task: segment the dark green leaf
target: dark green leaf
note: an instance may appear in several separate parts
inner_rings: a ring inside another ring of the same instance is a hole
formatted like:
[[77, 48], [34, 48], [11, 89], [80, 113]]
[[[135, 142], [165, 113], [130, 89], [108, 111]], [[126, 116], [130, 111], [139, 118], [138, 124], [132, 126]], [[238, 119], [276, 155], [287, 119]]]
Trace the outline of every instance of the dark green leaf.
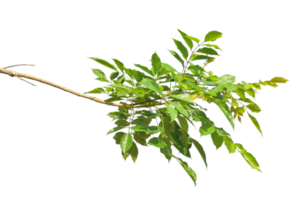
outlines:
[[184, 62], [181, 58], [175, 51], [169, 50], [170, 53], [181, 63], [184, 68]]
[[162, 139], [157, 137], [155, 137], [151, 138], [148, 142], [148, 144], [156, 147], [161, 148], [167, 147], [167, 145]]
[[222, 146], [223, 142], [223, 137], [218, 134], [216, 130], [215, 132], [211, 134], [211, 137], [213, 142], [216, 147], [216, 149], [217, 149]]
[[135, 162], [137, 158], [138, 154], [138, 149], [135, 143], [136, 142], [132, 142], [132, 144], [130, 152], [132, 160]]
[[206, 155], [204, 150], [200, 143], [197, 141], [193, 139], [191, 139], [196, 148], [200, 154], [207, 168], [207, 166]]
[[214, 55], [219, 55], [214, 49], [205, 47], [204, 48], [198, 49], [197, 52], [205, 54]]
[[107, 115], [110, 117], [114, 119], [122, 119], [126, 120], [127, 118], [125, 115], [119, 112], [111, 112]]
[[175, 44], [177, 47], [177, 48], [182, 54], [185, 59], [187, 59], [188, 55], [188, 51], [184, 45], [179, 41], [175, 39], [173, 39], [175, 43]]
[[255, 117], [248, 113], [248, 115], [255, 126], [259, 131], [262, 135], [262, 132], [259, 124]]
[[117, 76], [118, 78], [119, 72], [115, 71], [117, 72], [112, 72], [110, 76], [111, 81], [112, 80], [116, 78]]
[[114, 135], [113, 139], [114, 138], [116, 142], [116, 144], [120, 144], [121, 139], [124, 134], [127, 134], [123, 132], [118, 132]]
[[121, 126], [123, 127], [116, 127], [110, 130], [107, 134], [107, 135], [111, 133], [115, 132], [124, 128], [127, 128], [125, 127]]
[[159, 57], [155, 52], [152, 56], [151, 60], [153, 68], [153, 69], [152, 73], [154, 71], [153, 75], [156, 75], [161, 69], [161, 61]]
[[186, 34], [180, 30], [178, 28], [178, 30], [180, 33], [182, 37], [185, 41], [187, 45], [188, 45], [191, 50], [193, 46], [193, 44], [190, 38], [187, 37], [187, 34]]
[[110, 63], [104, 60], [98, 58], [92, 57], [88, 57], [91, 59], [107, 67], [116, 71], [117, 71], [116, 67]]
[[204, 55], [193, 54], [190, 59], [192, 61], [196, 60], [200, 60], [209, 59], [213, 57], [204, 56]]

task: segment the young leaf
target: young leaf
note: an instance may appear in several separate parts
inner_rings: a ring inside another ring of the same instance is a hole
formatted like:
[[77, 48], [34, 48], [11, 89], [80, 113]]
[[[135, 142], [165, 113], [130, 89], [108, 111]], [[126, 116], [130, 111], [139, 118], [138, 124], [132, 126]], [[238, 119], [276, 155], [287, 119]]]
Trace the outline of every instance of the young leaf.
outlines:
[[198, 49], [197, 52], [205, 54], [214, 55], [219, 55], [214, 49], [210, 48], [203, 47], [205, 48]]
[[181, 63], [184, 68], [184, 62], [181, 58], [175, 51], [169, 50], [170, 53]]
[[186, 34], [180, 30], [178, 28], [178, 30], [180, 33], [182, 37], [185, 41], [187, 45], [188, 45], [191, 50], [192, 50], [193, 46], [193, 44], [190, 38], [187, 37], [187, 34]]
[[104, 89], [102, 88], [96, 88], [88, 92], [83, 93], [85, 94], [90, 93], [106, 93]]
[[104, 60], [98, 58], [92, 57], [88, 57], [91, 59], [107, 67], [116, 71], [117, 71], [116, 67], [110, 63]]
[[204, 39], [205, 42], [211, 41], [214, 41], [219, 38], [222, 37], [222, 33], [217, 31], [212, 31], [208, 33], [207, 33], [205, 37], [205, 41]]
[[152, 74], [155, 75], [161, 70], [161, 61], [159, 57], [155, 52], [152, 56], [151, 60], [153, 68], [154, 73]]
[[129, 133], [125, 134], [124, 134], [121, 139], [120, 141], [120, 145], [123, 153], [127, 152], [130, 148], [132, 145], [132, 135]]
[[150, 70], [146, 67], [138, 64], [134, 64], [135, 66], [141, 69], [152, 76], [154, 76]]
[[173, 39], [175, 43], [175, 44], [177, 47], [177, 48], [182, 54], [185, 59], [187, 59], [188, 55], [188, 51], [184, 45], [179, 41], [175, 39]]
[[156, 147], [161, 148], [167, 147], [167, 145], [162, 139], [157, 137], [155, 137], [151, 138], [148, 142], [148, 144]]
[[280, 77], [275, 77], [273, 78], [269, 81], [276, 83], [286, 83], [288, 80], [284, 78]]
[[178, 113], [175, 108], [174, 108], [170, 105], [166, 103], [167, 104], [165, 104], [167, 108], [171, 118], [171, 121], [170, 122], [174, 121], [176, 118]]
[[179, 162], [184, 169], [191, 178], [193, 181], [196, 187], [196, 181], [197, 177], [195, 172], [190, 168], [186, 162], [182, 161], [182, 159], [181, 159], [177, 157], [176, 157], [178, 162]]
[[191, 139], [194, 145], [200, 154], [206, 166], [207, 169], [207, 164], [205, 151], [204, 150], [200, 143], [197, 143], [199, 142], [193, 139]]
[[188, 111], [182, 106], [174, 102], [170, 102], [170, 104], [176, 108], [179, 112], [188, 118], [189, 116]]
[[214, 100], [214, 101], [219, 107], [222, 111], [230, 123], [234, 130], [234, 125], [233, 118], [229, 109], [229, 108], [225, 102], [217, 100]]
[[223, 137], [218, 135], [217, 131], [215, 131], [215, 132], [211, 134], [211, 137], [213, 142], [216, 147], [216, 149], [220, 148], [222, 146], [223, 142]]
[[216, 130], [214, 125], [210, 124], [206, 124], [202, 125], [199, 129], [199, 131], [202, 137], [203, 136], [208, 135], [214, 133], [215, 131]]
[[130, 152], [132, 160], [135, 162], [137, 158], [138, 154], [138, 149], [135, 143], [136, 142], [132, 142], [132, 144]]
[[185, 37], [190, 39], [196, 42], [197, 43], [201, 42], [200, 41], [198, 38], [190, 36], [185, 36]]
[[143, 85], [151, 90], [155, 91], [156, 92], [161, 95], [161, 97], [165, 98], [164, 97], [164, 96], [159, 86], [154, 80], [147, 78], [143, 78], [141, 82], [139, 83], [142, 85]]
[[229, 152], [230, 153], [234, 153], [236, 148], [236, 147], [232, 140], [230, 140], [232, 139], [226, 136], [223, 136], [223, 139], [227, 148]]
[[106, 77], [104, 73], [104, 72], [99, 69], [92, 69], [93, 73], [97, 76], [99, 77], [96, 79], [104, 82], [109, 82]]

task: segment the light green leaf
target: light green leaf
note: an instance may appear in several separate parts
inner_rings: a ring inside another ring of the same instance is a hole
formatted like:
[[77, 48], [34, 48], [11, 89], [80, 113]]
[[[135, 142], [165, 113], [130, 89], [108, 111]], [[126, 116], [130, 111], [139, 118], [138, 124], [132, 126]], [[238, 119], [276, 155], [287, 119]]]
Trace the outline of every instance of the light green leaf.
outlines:
[[200, 143], [197, 141], [193, 139], [191, 139], [194, 145], [200, 154], [207, 168], [207, 166], [206, 155], [204, 150]]
[[135, 66], [141, 69], [152, 76], [154, 76], [150, 70], [146, 67], [138, 64], [134, 64]]
[[190, 168], [186, 162], [182, 161], [182, 159], [181, 159], [177, 157], [176, 157], [178, 162], [179, 162], [184, 169], [191, 178], [193, 181], [196, 187], [196, 181], [197, 177], [195, 172]]
[[210, 41], [214, 41], [219, 38], [222, 37], [222, 33], [217, 31], [210, 31], [210, 32], [206, 34], [204, 42], [205, 40], [205, 42]]
[[254, 156], [250, 153], [245, 151], [242, 151], [240, 152], [243, 157], [252, 168], [257, 170], [261, 172], [259, 165], [257, 161]]
[[127, 68], [125, 68], [123, 63], [116, 59], [113, 59], [118, 68], [123, 72], [125, 72], [123, 71]]
[[184, 68], [184, 62], [181, 58], [175, 51], [169, 50], [170, 53], [181, 63]]
[[183, 94], [179, 94], [177, 95], [170, 95], [170, 97], [181, 100], [186, 102], [194, 104], [193, 103], [195, 102], [189, 97], [191, 96]]
[[107, 135], [111, 133], [115, 132], [124, 128], [127, 128], [125, 126], [119, 127], [120, 126], [116, 127], [110, 130], [107, 134]]
[[132, 72], [133, 72], [133, 75], [136, 81], [139, 82], [140, 82], [145, 75], [146, 74], [142, 73], [141, 72], [134, 69]]
[[216, 147], [216, 149], [220, 148], [222, 146], [223, 142], [223, 137], [218, 134], [216, 130], [215, 132], [211, 134], [211, 137], [213, 142]]
[[203, 55], [193, 54], [190, 59], [191, 61], [198, 60], [210, 59], [214, 57], [203, 56], [205, 55]]
[[127, 134], [123, 132], [118, 132], [114, 135], [113, 139], [114, 138], [116, 142], [116, 144], [120, 144], [121, 139], [124, 134]]
[[151, 60], [153, 68], [153, 69], [152, 73], [154, 71], [153, 75], [156, 75], [161, 69], [161, 61], [159, 57], [155, 52], [152, 56]]
[[198, 38], [190, 36], [185, 36], [188, 38], [196, 42], [197, 43], [201, 42], [200, 41]]
[[213, 48], [218, 49], [222, 51], [223, 50], [219, 49], [221, 48], [216, 45], [210, 44], [202, 44], [202, 46], [215, 47]]
[[240, 96], [242, 100], [245, 100], [245, 94], [243, 89], [239, 88], [233, 91], [234, 92], [239, 96]]
[[250, 87], [250, 88], [245, 90], [248, 94], [254, 98], [255, 98], [255, 93], [252, 87]]
[[257, 89], [261, 89], [261, 86], [257, 83], [251, 83], [251, 86]]
[[286, 83], [288, 80], [284, 78], [280, 77], [275, 77], [273, 78], [269, 81], [276, 83]]
[[120, 142], [121, 149], [123, 153], [127, 152], [130, 148], [132, 145], [132, 141], [133, 143], [132, 139], [132, 135], [129, 133], [125, 134], [124, 134], [121, 139]]
[[214, 125], [210, 124], [206, 124], [202, 125], [199, 129], [199, 133], [200, 131], [201, 136], [203, 136], [211, 134], [216, 130]]
[[93, 73], [97, 76], [99, 77], [96, 79], [104, 82], [109, 82], [106, 77], [104, 73], [104, 72], [99, 69], [92, 69]]
[[230, 74], [226, 74], [222, 76], [218, 78], [218, 79], [216, 83], [219, 84], [231, 84], [235, 82], [235, 76], [229, 75]]
[[230, 123], [234, 130], [234, 125], [233, 118], [229, 109], [229, 108], [225, 102], [217, 100], [214, 100], [214, 101], [219, 107], [222, 111]]
[[239, 86], [238, 85], [234, 85], [231, 83], [230, 85], [230, 83], [226, 85], [228, 93], [229, 92], [231, 92], [239, 88]]
[[230, 153], [234, 153], [236, 148], [236, 147], [232, 140], [230, 140], [232, 139], [226, 136], [223, 136], [223, 139], [227, 148], [229, 152]]
[[182, 54], [185, 59], [187, 59], [188, 55], [188, 51], [184, 45], [179, 41], [175, 39], [173, 39], [175, 43], [175, 44], [177, 47], [177, 48]]
[[205, 54], [214, 55], [219, 55], [214, 49], [205, 47], [204, 48], [198, 49], [197, 52]]
[[259, 131], [262, 135], [262, 132], [260, 128], [260, 126], [258, 122], [255, 117], [248, 113], [248, 115], [255, 126]]
[[119, 112], [111, 112], [107, 115], [110, 117], [114, 119], [122, 119], [126, 120], [127, 118], [125, 115]]
[[167, 147], [167, 145], [162, 139], [157, 137], [155, 137], [151, 138], [148, 142], [148, 144], [156, 147], [161, 148]]
[[167, 104], [165, 104], [167, 108], [170, 115], [171, 121], [171, 122], [175, 120], [177, 116], [178, 113], [175, 108], [174, 108], [170, 105], [166, 103]]
[[165, 63], [161, 63], [162, 67], [163, 67], [167, 70], [166, 71], [170, 72], [174, 71], [178, 71], [169, 65], [170, 64]]
[[104, 60], [94, 57], [88, 57], [91, 59], [107, 67], [116, 71], [117, 71], [116, 67], [112, 64]]
[[261, 111], [260, 107], [256, 104], [254, 103], [250, 103], [252, 104], [247, 104], [249, 105], [245, 106], [253, 112], [258, 113]]
[[83, 93], [85, 94], [90, 93], [106, 93], [104, 89], [102, 88], [96, 88], [88, 92]]
[[226, 85], [221, 84], [223, 85], [220, 85], [216, 87], [213, 88], [206, 93], [208, 94], [215, 95], [217, 93], [222, 90], [225, 86]]
[[147, 78], [143, 78], [141, 82], [139, 83], [142, 85], [143, 85], [149, 89], [154, 91], [161, 95], [161, 97], [165, 98], [164, 97], [164, 96], [159, 86], [154, 80]]
[[135, 143], [136, 142], [132, 142], [131, 150], [130, 151], [131, 157], [134, 163], [136, 161], [138, 154], [138, 149]]
[[222, 128], [217, 128], [216, 130], [219, 136], [230, 136], [230, 134], [229, 134]]
[[174, 102], [170, 102], [170, 104], [176, 108], [179, 112], [188, 118], [189, 116], [188, 111], [182, 106]]
[[193, 44], [190, 38], [187, 37], [187, 34], [186, 34], [180, 30], [178, 28], [178, 30], [180, 33], [182, 37], [185, 41], [187, 45], [188, 45], [191, 50], [193, 46]]

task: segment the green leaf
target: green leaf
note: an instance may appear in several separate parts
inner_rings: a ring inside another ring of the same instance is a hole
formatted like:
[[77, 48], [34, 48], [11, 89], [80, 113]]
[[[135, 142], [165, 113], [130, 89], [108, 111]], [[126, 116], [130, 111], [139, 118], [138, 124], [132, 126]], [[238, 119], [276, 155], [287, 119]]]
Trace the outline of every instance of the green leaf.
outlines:
[[125, 115], [119, 112], [111, 112], [107, 115], [110, 117], [114, 119], [122, 119], [126, 120], [127, 118]]
[[170, 104], [176, 108], [179, 112], [188, 118], [189, 116], [188, 111], [182, 106], [174, 102], [170, 102]]
[[213, 142], [216, 147], [216, 149], [220, 148], [222, 146], [223, 142], [223, 137], [218, 134], [216, 130], [215, 132], [211, 134], [211, 137]]
[[137, 82], [140, 82], [145, 75], [146, 74], [144, 74], [139, 71], [135, 70], [131, 71], [133, 72], [133, 75]]
[[190, 38], [187, 37], [187, 34], [186, 34], [180, 30], [178, 28], [178, 30], [180, 33], [182, 37], [185, 41], [187, 45], [188, 45], [191, 50], [192, 50], [193, 46], [193, 44]]
[[121, 139], [120, 142], [121, 149], [123, 153], [127, 152], [130, 148], [132, 145], [132, 141], [133, 143], [132, 139], [132, 135], [129, 133], [125, 134], [124, 134]]
[[186, 162], [182, 161], [182, 159], [181, 159], [177, 157], [176, 157], [178, 162], [179, 162], [184, 169], [191, 178], [193, 181], [196, 187], [196, 181], [197, 177], [195, 172], [190, 168]]
[[216, 130], [219, 136], [231, 136], [222, 128], [217, 128]]
[[114, 138], [116, 142], [116, 144], [120, 144], [120, 143], [122, 136], [126, 134], [127, 133], [122, 132], [118, 132], [114, 135], [113, 139]]
[[254, 98], [255, 98], [255, 93], [252, 87], [250, 87], [250, 88], [245, 90], [248, 94]]
[[119, 72], [115, 71], [117, 72], [112, 72], [110, 76], [111, 81], [112, 80], [116, 78], [117, 76], [118, 78]]
[[152, 56], [151, 60], [154, 72], [153, 75], [156, 75], [161, 69], [161, 61], [159, 57], [155, 52]]
[[165, 104], [165, 105], [167, 108], [171, 118], [171, 122], [175, 120], [177, 116], [178, 113], [175, 108], [174, 108], [170, 105], [166, 103]]
[[205, 54], [214, 55], [219, 55], [214, 49], [205, 47], [204, 48], [198, 49], [197, 52]]
[[227, 148], [229, 152], [230, 153], [234, 153], [236, 148], [236, 147], [232, 140], [230, 140], [232, 139], [226, 136], [223, 136], [223, 139]]
[[117, 71], [116, 67], [110, 63], [104, 60], [98, 58], [92, 57], [88, 57], [91, 59], [107, 67], [116, 71]]
[[257, 170], [261, 172], [259, 165], [257, 161], [254, 156], [250, 153], [245, 151], [242, 151], [240, 152], [243, 157], [252, 168]]
[[141, 82], [139, 83], [142, 85], [143, 85], [149, 89], [154, 91], [161, 95], [161, 97], [165, 98], [164, 97], [164, 96], [159, 86], [154, 80], [147, 78], [143, 78]]
[[197, 43], [201, 42], [200, 41], [198, 38], [190, 36], [185, 36], [185, 37], [190, 39], [196, 42]]
[[124, 151], [121, 151], [122, 155], [125, 161], [130, 154], [130, 150], [128, 151], [124, 153], [122, 152]]
[[210, 44], [202, 44], [202, 46], [215, 47], [213, 48], [218, 49], [222, 51], [223, 50], [219, 49], [221, 48], [216, 45]]
[[170, 64], [165, 63], [161, 63], [162, 67], [166, 69], [166, 71], [170, 72], [174, 71], [178, 71], [169, 65]]
[[252, 104], [247, 104], [249, 105], [245, 106], [253, 112], [258, 113], [261, 111], [260, 107], [256, 104], [254, 103], [250, 103]]
[[261, 86], [257, 83], [251, 83], [251, 86], [257, 89], [261, 89]]
[[206, 93], [208, 94], [215, 95], [217, 93], [222, 90], [225, 86], [226, 85], [221, 84], [223, 85], [220, 85], [216, 87], [213, 88]]
[[269, 81], [276, 83], [286, 83], [288, 80], [284, 78], [280, 77], [275, 77], [273, 78]]
[[206, 166], [207, 169], [207, 165], [206, 156], [205, 152], [203, 148], [199, 142], [193, 139], [191, 139], [194, 145], [200, 154]]
[[228, 84], [227, 84], [226, 88], [227, 86], [227, 91], [230, 92], [231, 92], [239, 88], [239, 86], [238, 85]]
[[248, 83], [248, 85], [245, 81], [241, 81], [243, 85], [244, 89], [248, 89], [251, 88], [251, 84]]
[[181, 63], [184, 68], [184, 62], [181, 58], [175, 51], [169, 50], [170, 53]]
[[226, 74], [222, 76], [218, 78], [218, 79], [216, 83], [219, 84], [225, 84], [223, 85], [227, 84], [231, 84], [235, 82], [235, 76], [229, 75], [230, 74]]
[[113, 59], [118, 68], [123, 72], [125, 72], [123, 71], [127, 68], [125, 68], [123, 63], [116, 59]]
[[186, 102], [191, 103], [193, 104], [194, 102], [190, 97], [189, 95], [183, 94], [179, 94], [177, 95], [170, 95], [170, 97], [181, 100]]
[[130, 152], [132, 160], [134, 161], [132, 162], [135, 162], [137, 158], [138, 154], [138, 149], [135, 143], [135, 142], [132, 141], [132, 144]]
[[205, 41], [206, 42], [210, 41], [214, 41], [219, 38], [222, 37], [222, 33], [217, 31], [210, 31], [210, 32], [206, 34], [204, 42]]
[[161, 148], [167, 147], [167, 145], [162, 139], [157, 137], [155, 137], [151, 138], [148, 142], [148, 144], [156, 147]]
[[138, 64], [134, 64], [135, 66], [141, 69], [152, 76], [154, 76], [150, 70], [146, 67]]
[[245, 94], [243, 89], [239, 88], [233, 91], [234, 92], [239, 96], [240, 96], [242, 100], [245, 100]]
[[234, 130], [234, 125], [233, 118], [229, 109], [229, 108], [225, 102], [217, 100], [214, 100], [214, 101], [219, 107], [222, 111], [230, 123]]
[[107, 134], [107, 135], [111, 133], [115, 132], [124, 128], [127, 128], [125, 126], [123, 127], [124, 126], [120, 127], [119, 126], [117, 127], [116, 127], [110, 130]]
[[248, 115], [255, 126], [259, 131], [262, 135], [262, 132], [259, 124], [255, 117], [248, 113]]
[[184, 45], [179, 41], [175, 39], [173, 39], [175, 43], [175, 44], [177, 47], [177, 48], [182, 54], [185, 59], [187, 59], [188, 55], [188, 51]]
[[187, 134], [188, 130], [188, 125], [187, 120], [183, 117], [179, 115], [178, 114], [178, 119], [182, 130], [186, 132]]
[[83, 93], [85, 94], [90, 93], [106, 93], [104, 89], [102, 88], [96, 88], [88, 92]]
[[203, 136], [208, 135], [214, 133], [215, 131], [216, 130], [214, 125], [210, 124], [206, 124], [202, 125], [199, 129], [199, 131], [202, 137]]
[[106, 77], [104, 73], [104, 72], [99, 69], [92, 69], [93, 73], [97, 76], [99, 77], [96, 79], [104, 82], [109, 82]]
[[169, 151], [168, 147], [163, 147], [165, 148], [161, 148], [161, 152], [167, 156], [168, 157], [173, 157], [172, 153]]
[[193, 54], [190, 59], [192, 61], [196, 60], [200, 60], [209, 59], [213, 57], [204, 56], [204, 55]]

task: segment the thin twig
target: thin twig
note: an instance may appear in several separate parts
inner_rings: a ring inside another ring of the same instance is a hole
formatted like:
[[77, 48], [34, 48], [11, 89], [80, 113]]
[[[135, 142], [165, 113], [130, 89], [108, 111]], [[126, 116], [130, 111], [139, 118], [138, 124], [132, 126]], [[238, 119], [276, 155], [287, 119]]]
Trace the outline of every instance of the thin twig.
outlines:
[[33, 84], [28, 81], [27, 81], [23, 79], [18, 76], [15, 77], [17, 77], [21, 80], [22, 80], [34, 86], [37, 86]]
[[3, 68], [4, 69], [17, 66], [35, 66], [35, 64], [16, 64], [18, 65], [13, 65]]

